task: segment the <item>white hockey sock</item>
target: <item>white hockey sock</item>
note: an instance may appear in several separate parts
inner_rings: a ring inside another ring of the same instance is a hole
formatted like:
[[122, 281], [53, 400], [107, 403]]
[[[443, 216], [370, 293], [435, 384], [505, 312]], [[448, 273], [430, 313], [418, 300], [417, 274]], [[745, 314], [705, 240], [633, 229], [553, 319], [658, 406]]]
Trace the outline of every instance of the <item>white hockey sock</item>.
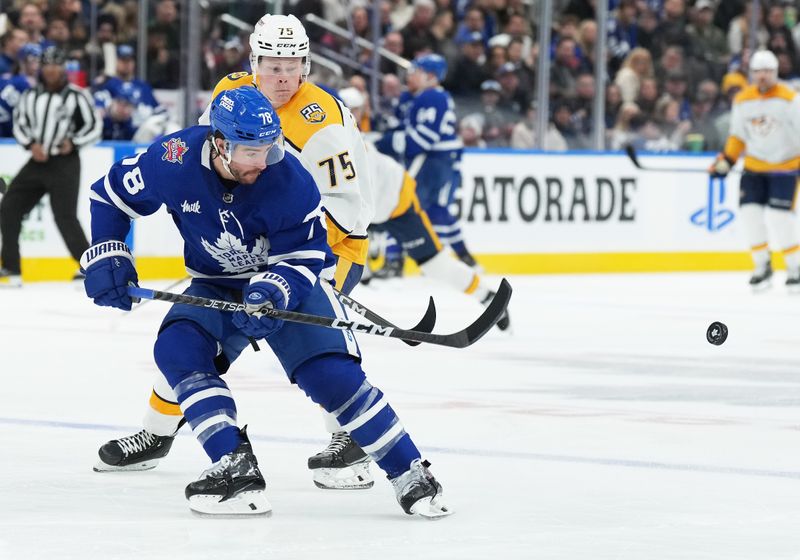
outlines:
[[784, 259], [786, 264], [787, 270], [796, 271], [800, 266], [800, 255], [796, 225], [796, 216], [792, 211], [769, 208], [766, 215], [768, 221], [775, 234], [778, 243], [783, 252]]
[[487, 296], [488, 290], [482, 286], [478, 275], [467, 265], [451, 256], [448, 251], [440, 251], [432, 258], [419, 266], [423, 274], [447, 284], [461, 292], [474, 295], [481, 301]]
[[323, 416], [325, 428], [331, 434], [343, 431], [342, 430], [342, 427], [336, 419], [335, 415], [326, 411], [320, 407]]
[[754, 264], [757, 269], [765, 267], [769, 259], [768, 236], [765, 218], [765, 206], [757, 204], [745, 204], [740, 207], [740, 214], [745, 233], [746, 238], [749, 245]]
[[179, 407], [177, 397], [164, 376], [158, 373], [155, 377], [150, 400], [143, 421], [143, 427], [149, 432], [161, 436], [172, 436], [177, 430], [183, 414]]

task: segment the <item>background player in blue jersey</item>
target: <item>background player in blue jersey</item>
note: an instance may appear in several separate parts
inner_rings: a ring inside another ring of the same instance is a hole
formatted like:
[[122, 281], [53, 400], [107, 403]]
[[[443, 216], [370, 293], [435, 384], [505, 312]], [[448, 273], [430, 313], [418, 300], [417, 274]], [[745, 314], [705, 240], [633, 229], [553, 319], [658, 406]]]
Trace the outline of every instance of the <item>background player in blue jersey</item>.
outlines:
[[0, 137], [13, 137], [13, 112], [23, 92], [37, 84], [41, 64], [42, 48], [37, 44], [30, 43], [24, 45], [18, 53], [18, 63], [16, 67], [16, 73], [0, 76]]
[[449, 207], [460, 184], [460, 165], [463, 146], [456, 130], [456, 118], [452, 97], [440, 85], [447, 73], [447, 64], [444, 58], [435, 54], [425, 54], [415, 58], [407, 76], [408, 93], [400, 97], [398, 108], [401, 125], [399, 129], [388, 133], [377, 147], [383, 152], [391, 150], [402, 154], [402, 161], [418, 185], [417, 191], [422, 207], [427, 213], [439, 238], [451, 247], [461, 260], [473, 267], [477, 264], [465, 245], [458, 219], [450, 212]]
[[139, 155], [116, 162], [107, 175], [92, 186], [92, 245], [81, 260], [86, 273], [85, 292], [99, 305], [130, 309], [132, 302], [125, 289], [138, 280], [132, 257], [124, 242], [132, 218], [152, 214], [164, 204], [183, 238], [186, 267], [193, 279], [185, 294], [246, 302], [248, 309], [232, 314], [212, 309], [173, 305], [162, 324], [153, 350], [156, 363], [177, 396], [183, 414], [213, 465], [185, 489], [192, 510], [209, 514], [265, 514], [272, 509], [265, 495], [265, 482], [244, 429], [237, 427], [235, 401], [221, 376], [248, 344], [248, 337], [265, 339], [290, 377], [312, 400], [328, 411], [387, 474], [406, 513], [437, 517], [451, 513], [441, 502], [441, 489], [381, 391], [366, 381], [353, 333], [281, 321], [258, 313], [265, 306], [330, 316], [345, 316], [330, 285], [318, 277], [330, 258], [320, 194], [312, 178], [295, 157], [284, 153], [279, 118], [266, 98], [255, 88], [245, 87], [220, 93], [211, 104], [211, 127], [198, 126], [179, 131]]

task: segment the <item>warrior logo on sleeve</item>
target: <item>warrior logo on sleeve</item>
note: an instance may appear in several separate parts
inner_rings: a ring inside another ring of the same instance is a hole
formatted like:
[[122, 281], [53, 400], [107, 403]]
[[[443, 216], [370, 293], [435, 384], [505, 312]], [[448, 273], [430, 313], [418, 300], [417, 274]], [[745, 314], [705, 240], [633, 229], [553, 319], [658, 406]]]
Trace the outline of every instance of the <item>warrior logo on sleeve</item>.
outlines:
[[[244, 235], [241, 224], [232, 211], [219, 209], [219, 215], [223, 231], [213, 244], [209, 243], [205, 238], [201, 238], [202, 247], [220, 264], [223, 272], [229, 273], [238, 273], [250, 271], [257, 271], [268, 262], [269, 241], [264, 236], [259, 236], [255, 241], [251, 250], [243, 241]], [[241, 237], [237, 237], [234, 233], [228, 231], [228, 223], [232, 220], [235, 224]]]

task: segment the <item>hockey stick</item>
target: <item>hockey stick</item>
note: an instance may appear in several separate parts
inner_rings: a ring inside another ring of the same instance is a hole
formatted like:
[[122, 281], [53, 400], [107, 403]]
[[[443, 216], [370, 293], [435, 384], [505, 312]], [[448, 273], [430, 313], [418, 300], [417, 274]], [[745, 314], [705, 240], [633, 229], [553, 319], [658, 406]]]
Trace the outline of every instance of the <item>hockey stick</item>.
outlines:
[[[624, 145], [624, 150], [634, 166], [643, 171], [664, 172], [686, 173], [703, 174], [707, 174], [709, 173], [708, 169], [682, 168], [657, 167], [643, 166], [638, 159], [638, 156], [635, 149], [631, 144]], [[730, 173], [742, 173], [738, 170], [731, 170]]]
[[[373, 335], [458, 348], [463, 348], [469, 346], [481, 338], [499, 321], [506, 309], [513, 291], [507, 280], [503, 279], [493, 299], [478, 319], [464, 329], [451, 334], [443, 335], [379, 325], [369, 325], [347, 320], [276, 309], [264, 308], [260, 310], [263, 314], [286, 321], [342, 330], [348, 330]], [[246, 310], [244, 304], [195, 296], [165, 292], [132, 286], [128, 286], [128, 293], [131, 298], [153, 299], [232, 312]]]
[[[356, 301], [351, 297], [340, 292], [336, 291], [337, 297], [342, 304], [377, 325], [386, 326], [397, 328], [394, 324], [385, 319]], [[429, 297], [428, 307], [423, 317], [411, 330], [429, 333], [433, 330], [436, 320], [436, 312], [433, 298]], [[416, 341], [402, 340], [410, 346], [417, 346], [422, 342]]]

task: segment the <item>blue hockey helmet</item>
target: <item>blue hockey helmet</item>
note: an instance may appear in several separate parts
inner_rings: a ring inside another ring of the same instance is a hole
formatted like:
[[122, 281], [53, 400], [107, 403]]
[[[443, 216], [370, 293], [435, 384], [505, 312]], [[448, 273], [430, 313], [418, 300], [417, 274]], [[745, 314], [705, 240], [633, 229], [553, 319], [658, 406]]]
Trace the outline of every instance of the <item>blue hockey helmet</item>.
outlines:
[[253, 147], [268, 147], [265, 156], [267, 165], [276, 164], [283, 159], [284, 154], [283, 137], [278, 116], [268, 99], [259, 90], [252, 86], [245, 86], [222, 92], [212, 101], [210, 111], [210, 123], [213, 132], [225, 138], [228, 163], [232, 157], [237, 159], [234, 154], [236, 145], [243, 145]]
[[24, 60], [30, 57], [41, 58], [42, 54], [42, 49], [40, 45], [36, 43], [28, 43], [23, 45], [20, 49], [17, 54], [17, 58], [20, 60]]
[[412, 63], [411, 68], [433, 74], [439, 82], [443, 81], [447, 73], [447, 62], [443, 57], [437, 54], [423, 54], [415, 58]]

